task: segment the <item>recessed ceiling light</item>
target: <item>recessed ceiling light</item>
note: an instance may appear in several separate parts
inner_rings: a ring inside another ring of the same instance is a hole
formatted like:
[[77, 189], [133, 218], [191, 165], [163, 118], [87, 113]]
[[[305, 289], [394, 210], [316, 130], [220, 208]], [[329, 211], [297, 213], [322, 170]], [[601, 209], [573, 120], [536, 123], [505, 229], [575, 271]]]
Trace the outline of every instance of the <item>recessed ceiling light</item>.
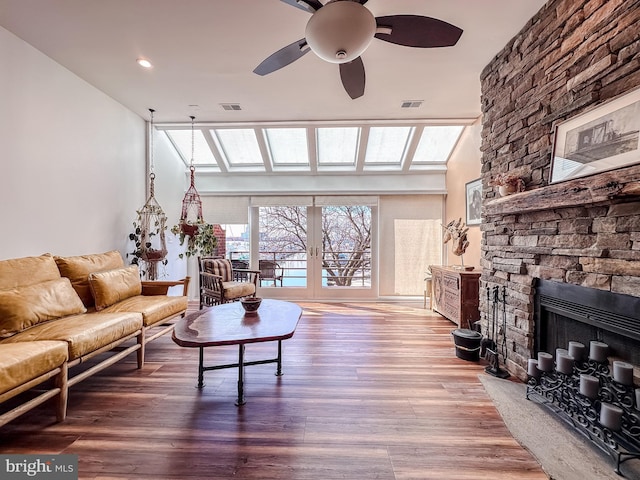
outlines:
[[152, 68], [152, 65], [150, 61], [144, 58], [138, 58], [136, 61], [138, 64], [144, 68]]

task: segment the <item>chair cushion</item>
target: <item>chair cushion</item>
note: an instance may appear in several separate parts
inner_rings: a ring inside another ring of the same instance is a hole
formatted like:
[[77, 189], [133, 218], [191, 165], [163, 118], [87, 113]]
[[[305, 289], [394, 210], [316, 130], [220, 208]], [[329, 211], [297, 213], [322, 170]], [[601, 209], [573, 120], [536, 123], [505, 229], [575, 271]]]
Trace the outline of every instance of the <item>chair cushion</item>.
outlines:
[[58, 256], [54, 257], [61, 275], [70, 279], [73, 286], [87, 308], [94, 306], [94, 298], [91, 292], [88, 279], [90, 273], [120, 268], [124, 266], [124, 262], [121, 255], [118, 251], [110, 251], [105, 253], [66, 257], [62, 257]]
[[57, 340], [67, 342], [69, 356], [69, 360], [74, 360], [114, 342], [130, 334], [134, 333], [142, 328], [142, 314], [133, 312], [125, 313], [115, 313], [93, 312], [63, 318], [37, 325], [4, 340], [0, 344], [45, 340]]
[[229, 282], [223, 282], [224, 295], [225, 299], [236, 299], [241, 297], [254, 295], [256, 292], [256, 288], [254, 284], [249, 282], [238, 282], [233, 281]]
[[6, 290], [0, 290], [0, 337], [8, 337], [39, 323], [67, 316], [86, 312], [86, 308], [71, 285], [68, 278], [58, 278], [37, 284], [18, 287]]
[[142, 291], [142, 286], [138, 267], [136, 265], [101, 272], [96, 272], [88, 274], [88, 279], [90, 288], [95, 301], [95, 307], [98, 311], [131, 297], [141, 295]]
[[18, 343], [14, 344], [0, 343], [0, 395], [12, 389], [38, 377], [62, 365], [68, 359], [68, 350], [66, 342], [58, 341], [41, 341], [37, 342]]
[[143, 318], [143, 324], [148, 327], [176, 315], [181, 314], [186, 311], [188, 304], [188, 298], [185, 296], [167, 296], [163, 295], [149, 296], [138, 295], [126, 299], [104, 309], [102, 312], [138, 312], [142, 314]]
[[23, 286], [36, 284], [55, 279], [60, 278], [60, 273], [57, 268], [53, 257], [49, 254], [45, 254], [41, 256], [25, 257], [0, 261], [0, 290], [5, 290]]
[[222, 277], [222, 281], [225, 282], [231, 281], [233, 279], [232, 262], [228, 259], [202, 259], [202, 267], [203, 271]]

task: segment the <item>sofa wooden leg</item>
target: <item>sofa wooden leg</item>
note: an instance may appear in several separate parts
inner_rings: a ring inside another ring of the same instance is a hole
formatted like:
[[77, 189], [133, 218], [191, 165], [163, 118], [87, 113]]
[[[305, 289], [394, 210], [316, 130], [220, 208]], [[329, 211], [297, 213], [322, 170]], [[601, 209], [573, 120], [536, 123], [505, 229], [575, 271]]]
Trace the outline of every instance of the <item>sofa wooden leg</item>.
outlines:
[[137, 351], [137, 363], [138, 369], [142, 369], [144, 365], [145, 347], [145, 327], [143, 326], [141, 332], [137, 337], [137, 343], [141, 346]]
[[60, 389], [57, 399], [56, 416], [58, 422], [64, 421], [66, 417], [68, 398], [68, 366], [66, 361], [60, 368], [60, 373], [56, 377], [55, 382], [56, 386]]

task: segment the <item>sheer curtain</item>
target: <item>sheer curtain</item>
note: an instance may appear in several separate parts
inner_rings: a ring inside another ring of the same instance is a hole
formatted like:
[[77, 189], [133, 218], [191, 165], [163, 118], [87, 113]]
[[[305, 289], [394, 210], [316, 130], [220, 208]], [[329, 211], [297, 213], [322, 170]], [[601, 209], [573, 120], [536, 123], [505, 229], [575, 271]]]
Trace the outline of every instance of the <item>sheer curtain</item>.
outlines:
[[430, 264], [442, 264], [442, 215], [444, 204], [443, 195], [396, 195], [380, 197], [380, 231], [379, 292], [380, 296], [423, 295], [425, 272]]

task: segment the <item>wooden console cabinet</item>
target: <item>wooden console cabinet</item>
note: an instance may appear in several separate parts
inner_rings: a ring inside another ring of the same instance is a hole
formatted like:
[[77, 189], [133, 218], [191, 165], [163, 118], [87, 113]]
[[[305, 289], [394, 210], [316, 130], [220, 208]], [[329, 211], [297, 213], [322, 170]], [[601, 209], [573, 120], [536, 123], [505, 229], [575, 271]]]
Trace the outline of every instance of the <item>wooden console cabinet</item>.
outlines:
[[444, 316], [462, 328], [472, 328], [475, 321], [479, 320], [479, 280], [481, 275], [479, 271], [466, 271], [450, 267], [432, 265], [430, 268], [432, 273], [433, 291], [432, 300], [433, 310]]

